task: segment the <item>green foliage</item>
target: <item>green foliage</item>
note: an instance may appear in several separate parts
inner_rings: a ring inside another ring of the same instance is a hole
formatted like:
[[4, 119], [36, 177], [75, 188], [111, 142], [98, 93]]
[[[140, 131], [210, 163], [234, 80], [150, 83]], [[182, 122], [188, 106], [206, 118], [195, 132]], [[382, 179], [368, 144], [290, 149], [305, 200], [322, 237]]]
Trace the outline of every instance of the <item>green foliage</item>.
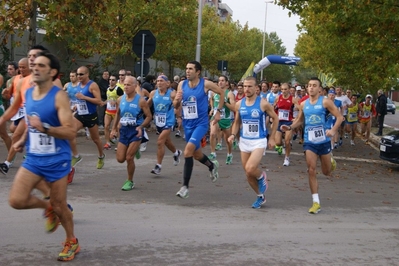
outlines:
[[374, 93], [381, 88], [388, 89], [397, 83], [397, 76], [399, 51], [396, 46], [398, 41], [399, 31], [398, 25], [399, 19], [397, 15], [399, 7], [398, 2], [393, 0], [379, 1], [353, 0], [340, 1], [326, 0], [312, 0], [308, 1], [298, 0], [290, 0], [288, 1], [280, 1], [281, 5], [301, 16], [301, 27], [304, 32], [299, 38], [296, 49], [296, 54], [301, 57], [301, 62], [304, 67], [314, 69], [318, 72], [331, 73], [337, 80], [337, 84], [342, 85], [360, 92]]

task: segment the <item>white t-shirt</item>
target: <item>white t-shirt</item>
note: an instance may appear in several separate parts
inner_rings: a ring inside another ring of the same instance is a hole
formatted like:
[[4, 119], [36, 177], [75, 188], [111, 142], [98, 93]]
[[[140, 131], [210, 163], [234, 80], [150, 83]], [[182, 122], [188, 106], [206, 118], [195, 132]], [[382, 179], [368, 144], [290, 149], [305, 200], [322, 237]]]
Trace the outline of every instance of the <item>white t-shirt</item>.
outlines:
[[347, 113], [347, 106], [353, 103], [351, 101], [347, 96], [348, 95], [340, 95], [342, 96], [337, 96], [334, 98], [340, 101], [341, 101], [342, 105], [342, 107], [341, 107], [344, 111], [344, 115], [348, 114]]

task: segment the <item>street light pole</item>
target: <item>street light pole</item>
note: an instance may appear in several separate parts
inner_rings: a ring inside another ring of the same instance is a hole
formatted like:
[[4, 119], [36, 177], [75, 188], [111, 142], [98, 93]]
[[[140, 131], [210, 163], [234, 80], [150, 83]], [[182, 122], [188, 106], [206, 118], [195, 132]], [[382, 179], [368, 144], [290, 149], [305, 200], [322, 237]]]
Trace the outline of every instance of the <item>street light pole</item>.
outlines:
[[196, 54], [196, 59], [194, 59], [198, 62], [200, 62], [201, 46], [201, 37], [202, 19], [202, 12], [203, 0], [199, 0], [198, 17], [197, 33], [197, 37]]
[[[265, 1], [266, 6], [265, 9], [265, 15], [264, 26], [263, 37], [262, 54], [262, 58], [261, 58], [262, 60], [265, 56], [265, 45], [266, 29], [267, 13], [267, 9], [268, 3], [273, 3], [273, 1]], [[261, 80], [263, 80], [263, 70], [262, 68], [261, 75]]]

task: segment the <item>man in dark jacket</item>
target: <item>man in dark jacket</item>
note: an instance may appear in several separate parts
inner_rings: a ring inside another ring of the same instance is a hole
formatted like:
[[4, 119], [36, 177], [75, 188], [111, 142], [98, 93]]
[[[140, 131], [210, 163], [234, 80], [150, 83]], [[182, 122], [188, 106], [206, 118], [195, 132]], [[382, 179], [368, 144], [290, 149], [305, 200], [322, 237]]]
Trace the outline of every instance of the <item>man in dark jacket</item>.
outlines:
[[100, 89], [102, 104], [98, 106], [97, 105], [97, 109], [98, 117], [99, 127], [103, 127], [104, 125], [104, 119], [106, 106], [106, 102], [107, 98], [106, 93], [109, 86], [109, 79], [110, 75], [109, 71], [105, 70], [102, 75], [101, 79], [99, 80], [98, 85]]
[[378, 131], [376, 135], [381, 136], [382, 136], [383, 132], [383, 130], [384, 118], [387, 113], [387, 99], [382, 89], [378, 90], [378, 96], [376, 104], [376, 108], [378, 123]]

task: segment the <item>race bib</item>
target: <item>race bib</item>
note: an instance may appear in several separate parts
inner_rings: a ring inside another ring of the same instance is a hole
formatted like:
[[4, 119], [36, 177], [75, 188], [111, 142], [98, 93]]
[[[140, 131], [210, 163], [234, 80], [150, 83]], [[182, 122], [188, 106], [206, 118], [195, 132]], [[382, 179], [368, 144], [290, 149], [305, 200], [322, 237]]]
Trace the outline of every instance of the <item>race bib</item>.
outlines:
[[364, 111], [363, 116], [365, 118], [371, 117], [369, 116], [371, 115], [370, 111]]
[[29, 131], [29, 144], [30, 142], [29, 149], [30, 153], [35, 154], [44, 154], [48, 155], [51, 154], [55, 154], [56, 152], [55, 140], [53, 136], [48, 136], [47, 134], [39, 132], [33, 132]]
[[111, 111], [115, 111], [116, 109], [116, 101], [112, 100], [108, 100], [107, 103], [107, 110]]
[[120, 124], [123, 126], [136, 126], [136, 118], [134, 117], [122, 117], [120, 120]]
[[166, 114], [164, 113], [160, 113], [162, 114], [155, 114], [155, 123], [157, 127], [164, 127], [166, 124]]
[[77, 111], [79, 115], [88, 115], [89, 113], [88, 107], [86, 101], [77, 101]]
[[288, 121], [289, 119], [289, 110], [285, 110], [279, 109], [278, 112], [279, 120]]
[[349, 117], [348, 121], [351, 122], [358, 120], [357, 119], [357, 114], [355, 113], [349, 113]]
[[259, 126], [259, 121], [257, 120], [243, 120], [243, 128], [242, 126], [243, 137], [250, 138], [259, 138], [260, 135], [259, 130], [260, 130]]
[[184, 119], [197, 119], [198, 117], [197, 106], [196, 102], [186, 102], [186, 104], [182, 106], [183, 111]]
[[[224, 119], [225, 117], [225, 109], [223, 108], [222, 107], [220, 115], [220, 119]], [[214, 114], [215, 116], [217, 112], [218, 112], [216, 107], [215, 109], [214, 107]]]
[[24, 117], [25, 117], [25, 109], [24, 107], [20, 107], [17, 113], [9, 120], [14, 121], [15, 121]]
[[326, 140], [325, 132], [323, 126], [317, 126], [313, 127], [309, 127], [308, 130], [308, 140], [315, 143], [318, 143], [323, 141]]
[[298, 116], [299, 112], [298, 110], [294, 110], [293, 113], [293, 117], [296, 118]]

